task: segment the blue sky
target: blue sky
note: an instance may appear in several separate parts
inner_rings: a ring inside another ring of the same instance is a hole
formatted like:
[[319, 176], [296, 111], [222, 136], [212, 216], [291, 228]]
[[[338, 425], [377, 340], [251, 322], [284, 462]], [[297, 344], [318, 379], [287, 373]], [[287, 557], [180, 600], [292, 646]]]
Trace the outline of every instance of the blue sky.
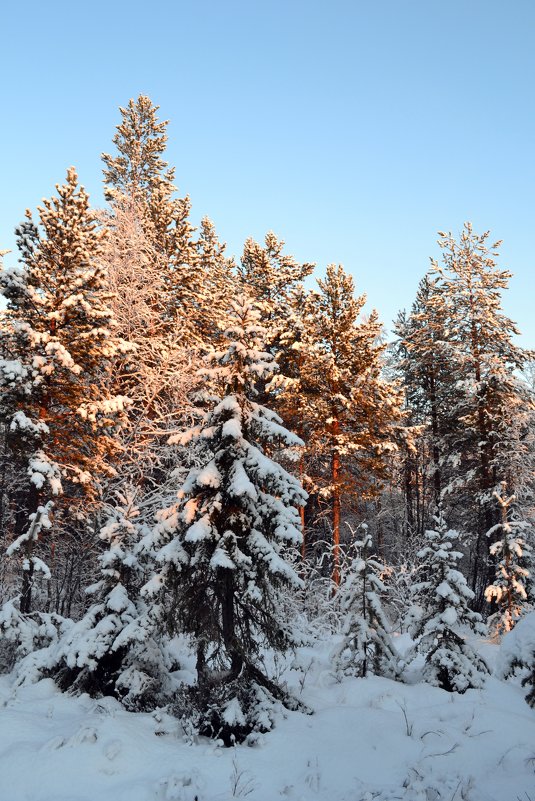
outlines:
[[261, 239], [268, 229], [274, 230], [298, 259], [317, 262], [319, 276], [330, 262], [341, 263], [354, 275], [358, 292], [365, 291], [387, 327], [400, 308], [409, 307], [430, 255], [438, 255], [436, 230], [459, 231], [466, 219], [479, 231], [491, 229], [493, 239], [504, 239], [501, 263], [515, 273], [503, 307], [523, 331], [522, 345], [535, 348], [534, 284], [535, 142], [535, 4], [530, 0], [376, 0], [362, 1], [269, 0], [182, 0], [62, 2], [6, 2], [2, 3], [0, 51], [0, 248], [14, 246], [13, 227], [63, 180], [67, 167], [74, 164], [95, 205], [102, 204], [100, 152], [110, 150], [119, 107], [141, 93], [149, 95], [169, 122], [168, 159], [176, 168], [178, 188], [192, 197], [194, 221], [208, 213], [232, 253], [238, 254], [246, 237]]

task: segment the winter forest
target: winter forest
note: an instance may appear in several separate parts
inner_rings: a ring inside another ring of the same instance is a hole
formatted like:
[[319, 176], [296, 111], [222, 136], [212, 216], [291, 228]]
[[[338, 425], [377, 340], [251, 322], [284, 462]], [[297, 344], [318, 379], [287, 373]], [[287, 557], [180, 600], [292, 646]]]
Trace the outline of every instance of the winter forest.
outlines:
[[[96, 783], [84, 798], [175, 799], [186, 801], [233, 798], [351, 801], [535, 801], [535, 363], [533, 354], [516, 344], [518, 331], [504, 310], [511, 273], [500, 264], [500, 242], [466, 222], [460, 233], [437, 232], [442, 258], [425, 266], [412, 308], [401, 310], [388, 337], [376, 311], [365, 313], [366, 291], [343, 265], [300, 264], [271, 230], [260, 243], [248, 238], [239, 257], [230, 256], [208, 215], [194, 228], [188, 196], [179, 194], [166, 154], [167, 123], [151, 100], [143, 94], [120, 109], [109, 153], [102, 154], [106, 207], [94, 208], [72, 166], [52, 194], [17, 227], [18, 254], [3, 253], [0, 370], [0, 669], [3, 675], [0, 720], [25, 699], [32, 708], [91, 710], [143, 733], [149, 753], [184, 754], [185, 763], [158, 784], [112, 791]], [[345, 730], [344, 713], [322, 723], [325, 740], [369, 739], [378, 725], [401, 761], [366, 778], [352, 755], [338, 766], [338, 785], [316, 750], [306, 750], [314, 720], [346, 705], [358, 709]], [[276, 763], [290, 749], [299, 763], [296, 778], [276, 780]], [[80, 753], [99, 738], [83, 724], [77, 742]], [[45, 795], [17, 795], [15, 783], [0, 790], [1, 801]], [[271, 769], [253, 756], [273, 748]]]

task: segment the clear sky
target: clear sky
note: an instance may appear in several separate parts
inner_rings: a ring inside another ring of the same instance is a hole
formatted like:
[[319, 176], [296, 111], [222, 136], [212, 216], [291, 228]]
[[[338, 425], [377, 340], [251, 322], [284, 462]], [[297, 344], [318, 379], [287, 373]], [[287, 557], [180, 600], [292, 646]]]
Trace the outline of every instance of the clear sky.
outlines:
[[535, 348], [535, 316], [532, 311], [535, 281], [535, 2], [531, 0], [221, 0], [91, 0], [3, 1], [0, 16], [0, 248], [14, 247], [13, 227], [63, 180], [67, 167], [74, 164], [95, 205], [102, 204], [100, 152], [110, 150], [119, 107], [143, 92], [159, 105], [161, 117], [170, 120], [168, 158], [176, 167], [179, 190], [192, 196], [194, 222], [208, 213], [231, 253], [238, 254], [246, 237], [261, 239], [269, 228], [286, 241], [288, 251], [301, 260], [317, 262], [319, 276], [330, 262], [343, 263], [388, 327], [400, 308], [410, 306], [430, 255], [438, 255], [436, 230], [459, 231], [467, 219], [478, 232], [491, 228], [493, 240], [504, 239], [501, 263], [515, 273], [503, 307], [523, 331], [522, 345]]

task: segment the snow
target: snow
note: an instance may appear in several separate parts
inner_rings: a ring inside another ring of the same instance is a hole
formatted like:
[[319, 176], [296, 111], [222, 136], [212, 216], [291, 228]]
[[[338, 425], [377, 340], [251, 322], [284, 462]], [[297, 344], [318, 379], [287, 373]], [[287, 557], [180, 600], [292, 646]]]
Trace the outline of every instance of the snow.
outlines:
[[214, 570], [219, 568], [232, 570], [236, 568], [235, 564], [230, 558], [228, 554], [221, 548], [217, 547], [214, 551], [209, 563], [210, 567]]
[[442, 621], [448, 626], [454, 626], [457, 622], [457, 613], [454, 607], [448, 607], [440, 616]]
[[197, 483], [202, 486], [219, 487], [221, 482], [221, 475], [214, 462], [212, 461], [204, 467], [197, 477]]
[[[15, 688], [12, 676], [0, 676], [0, 798], [4, 801], [189, 801], [227, 801], [245, 796], [251, 801], [353, 801], [513, 801], [535, 797], [535, 714], [524, 701], [524, 692], [515, 681], [503, 682], [491, 676], [483, 689], [455, 695], [425, 684], [404, 684], [379, 677], [335, 679], [329, 657], [333, 643], [300, 649], [293, 668], [287, 664], [284, 676], [315, 714], [296, 712], [277, 713], [276, 729], [260, 738], [254, 747], [219, 748], [217, 742], [189, 736], [174, 718], [161, 711], [150, 714], [126, 712], [113, 698], [72, 697], [59, 692], [50, 680]], [[241, 712], [238, 702], [230, 701], [225, 714], [237, 720]], [[492, 662], [499, 647], [481, 641], [487, 659]]]
[[523, 617], [515, 626], [512, 630], [505, 635], [502, 641], [497, 666], [497, 671], [498, 675], [504, 675], [515, 661], [530, 665], [535, 663], [535, 612], [531, 612]]

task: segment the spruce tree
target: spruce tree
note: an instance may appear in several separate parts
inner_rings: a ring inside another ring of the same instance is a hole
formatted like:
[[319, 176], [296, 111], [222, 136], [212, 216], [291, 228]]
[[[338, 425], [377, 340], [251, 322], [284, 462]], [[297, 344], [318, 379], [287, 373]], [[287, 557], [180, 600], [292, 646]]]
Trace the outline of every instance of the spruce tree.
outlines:
[[[95, 599], [82, 618], [71, 627], [48, 652], [33, 660], [41, 666], [41, 674], [53, 676], [61, 688], [79, 693], [86, 692], [93, 696], [114, 695], [129, 709], [150, 708], [169, 700], [170, 685], [169, 672], [171, 661], [159, 629], [159, 619], [154, 609], [150, 613], [139, 592], [145, 580], [146, 566], [139, 558], [139, 543], [145, 533], [134, 498], [134, 493], [132, 489], [124, 496], [118, 496], [116, 503], [99, 535], [106, 548], [100, 556], [100, 579], [86, 591]], [[24, 664], [19, 672], [24, 675]]]
[[499, 492], [495, 492], [494, 496], [500, 508], [501, 520], [494, 529], [487, 534], [495, 540], [490, 549], [491, 555], [497, 559], [495, 580], [486, 588], [485, 597], [490, 604], [495, 603], [497, 610], [491, 617], [490, 624], [494, 632], [498, 634], [505, 633], [511, 630], [524, 612], [530, 609], [528, 594], [528, 583], [530, 579], [530, 571], [533, 567], [532, 549], [527, 539], [532, 529], [526, 521], [509, 519], [511, 509], [515, 500], [514, 496], [505, 497], [506, 486], [504, 481]]
[[426, 544], [418, 553], [422, 580], [415, 586], [416, 596], [422, 607], [422, 613], [414, 622], [411, 633], [415, 641], [415, 648], [408, 658], [409, 662], [419, 653], [423, 655], [425, 660], [423, 675], [424, 680], [447, 691], [462, 693], [468, 689], [481, 687], [488, 672], [487, 665], [468, 643], [466, 636], [471, 632], [482, 634], [486, 632], [479, 615], [468, 607], [474, 596], [457, 565], [464, 555], [453, 548], [459, 539], [459, 533], [448, 528], [441, 512], [436, 518], [436, 529], [426, 531]]
[[443, 295], [439, 290], [437, 278], [427, 274], [420, 283], [415, 301], [409, 315], [400, 314], [396, 322], [396, 334], [400, 337], [395, 348], [398, 373], [401, 377], [408, 413], [407, 424], [419, 428], [416, 447], [410, 449], [404, 456], [404, 488], [409, 534], [417, 537], [422, 535], [430, 513], [430, 508], [437, 508], [442, 499], [442, 491], [447, 464], [446, 454], [442, 450], [442, 440], [445, 408], [448, 403], [448, 396], [455, 378], [449, 359], [447, 309]]
[[501, 310], [501, 293], [507, 286], [512, 273], [499, 267], [497, 261], [500, 242], [488, 245], [489, 232], [479, 235], [474, 232], [470, 223], [466, 223], [458, 241], [450, 234], [440, 234], [439, 244], [443, 252], [442, 263], [433, 263], [433, 271], [439, 280], [439, 291], [448, 310], [447, 320], [450, 370], [455, 380], [450, 385], [447, 403], [443, 406], [442, 450], [450, 471], [443, 487], [455, 524], [475, 534], [471, 545], [471, 585], [476, 593], [476, 604], [481, 607], [484, 589], [494, 578], [494, 565], [490, 564], [486, 571], [481, 569], [487, 562], [487, 534], [500, 520], [493, 493], [504, 479], [513, 491], [520, 489], [526, 475], [523, 463], [528, 454], [527, 419], [530, 402], [516, 373], [525, 363], [526, 353], [514, 343], [513, 336], [518, 333], [516, 326]]
[[410, 315], [398, 321], [399, 345], [399, 363], [413, 422], [423, 427], [416, 446], [423, 462], [405, 481], [407, 504], [413, 507], [418, 502], [418, 521], [421, 526], [433, 506], [441, 503], [455, 527], [462, 532], [467, 553], [469, 583], [476, 594], [475, 608], [483, 609], [485, 587], [494, 581], [494, 559], [488, 560], [487, 532], [491, 538], [498, 535], [499, 514], [492, 494], [505, 479], [520, 501], [528, 497], [531, 489], [533, 458], [533, 398], [518, 375], [527, 359], [527, 353], [514, 343], [516, 326], [502, 311], [501, 295], [512, 274], [497, 265], [499, 243], [488, 244], [489, 231], [479, 236], [467, 222], [458, 240], [450, 233], [440, 232], [439, 245], [444, 253], [441, 262], [432, 260], [432, 268], [420, 286], [416, 302]]
[[514, 629], [506, 633], [501, 643], [496, 669], [496, 673], [499, 678], [506, 679], [517, 674], [521, 675], [521, 685], [529, 688], [525, 701], [535, 710], [535, 611], [527, 614], [515, 625]]
[[280, 443], [296, 445], [300, 441], [285, 429], [277, 415], [255, 401], [256, 383], [270, 375], [274, 369], [273, 357], [262, 349], [264, 331], [259, 324], [259, 313], [247, 299], [233, 302], [226, 332], [227, 348], [209, 355], [207, 367], [200, 372], [207, 383], [202, 422], [180, 439], [191, 447], [196, 464], [180, 489], [178, 507], [163, 514], [154, 535], [155, 558], [162, 568], [145, 590], [163, 592], [172, 630], [182, 629], [193, 637], [197, 656], [197, 686], [194, 699], [200, 731], [230, 741], [242, 738], [253, 730], [270, 728], [269, 712], [258, 710], [275, 697], [288, 703], [285, 693], [260, 669], [260, 649], [262, 644], [282, 652], [294, 642], [290, 622], [284, 619], [280, 607], [281, 591], [298, 587], [302, 584], [283, 554], [286, 547], [301, 541], [299, 510], [307, 497], [297, 480], [269, 457], [269, 450]]
[[345, 615], [344, 638], [336, 653], [336, 668], [343, 673], [365, 678], [370, 673], [394, 678], [397, 673], [397, 655], [390, 634], [390, 626], [382, 607], [381, 596], [386, 590], [379, 576], [385, 567], [371, 553], [372, 540], [364, 523], [364, 537], [354, 543], [358, 553], [357, 557], [353, 560], [341, 586], [338, 599], [341, 611]]

